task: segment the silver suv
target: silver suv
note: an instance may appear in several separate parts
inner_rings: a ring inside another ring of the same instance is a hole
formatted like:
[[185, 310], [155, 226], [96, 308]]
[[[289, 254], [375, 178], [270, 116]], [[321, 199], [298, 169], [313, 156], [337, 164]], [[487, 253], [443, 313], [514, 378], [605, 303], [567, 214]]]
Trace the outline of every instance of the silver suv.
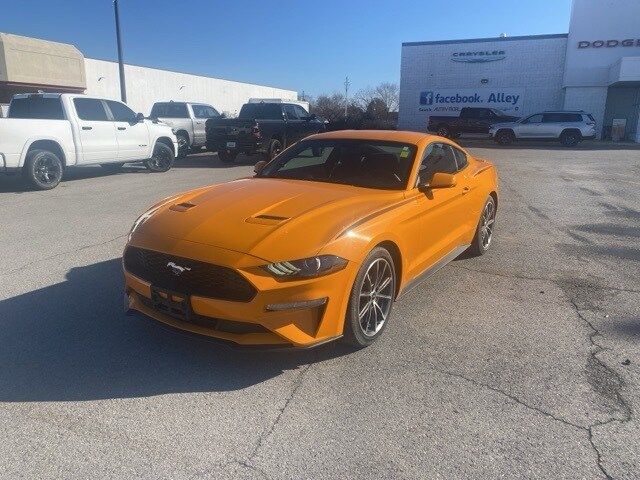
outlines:
[[514, 122], [492, 124], [489, 132], [496, 142], [503, 145], [507, 145], [518, 139], [558, 139], [564, 146], [574, 146], [584, 139], [593, 139], [596, 135], [596, 123], [592, 115], [581, 111], [550, 111], [531, 115]]
[[185, 157], [190, 151], [202, 148], [206, 143], [206, 135], [205, 128], [207, 119], [220, 117], [219, 112], [213, 107], [207, 104], [187, 102], [171, 102], [159, 102], [154, 104], [151, 110], [150, 118], [157, 119], [166, 124], [171, 126], [178, 140], [178, 158]]

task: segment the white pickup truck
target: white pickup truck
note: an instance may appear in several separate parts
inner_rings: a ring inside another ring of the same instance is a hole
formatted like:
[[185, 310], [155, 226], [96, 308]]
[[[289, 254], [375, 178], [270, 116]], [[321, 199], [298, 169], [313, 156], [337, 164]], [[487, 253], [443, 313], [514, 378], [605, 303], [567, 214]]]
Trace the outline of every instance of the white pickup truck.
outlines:
[[143, 114], [137, 114], [122, 102], [74, 94], [16, 94], [11, 101], [7, 118], [0, 118], [0, 173], [10, 173], [21, 172], [30, 185], [36, 189], [47, 190], [56, 187], [61, 180], [65, 167], [98, 164], [110, 171], [116, 171], [125, 163], [142, 161], [151, 172], [163, 172], [171, 169], [178, 150], [177, 139], [170, 126], [144, 119]]

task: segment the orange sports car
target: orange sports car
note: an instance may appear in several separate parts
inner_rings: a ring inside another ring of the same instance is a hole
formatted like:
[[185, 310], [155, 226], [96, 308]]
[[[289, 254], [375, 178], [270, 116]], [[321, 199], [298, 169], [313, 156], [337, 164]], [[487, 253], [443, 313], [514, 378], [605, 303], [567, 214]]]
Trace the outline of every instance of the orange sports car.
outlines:
[[484, 254], [491, 244], [498, 201], [497, 172], [491, 163], [473, 156], [449, 139], [420, 133], [392, 131], [339, 131], [310, 136], [288, 148], [268, 163], [256, 163], [256, 176], [201, 188], [163, 200], [141, 216], [133, 226], [123, 257], [126, 285], [126, 309], [138, 311], [173, 327], [244, 345], [310, 347], [340, 338], [357, 346], [367, 346], [382, 334], [390, 319], [394, 300], [424, 279], [429, 274], [467, 250], [476, 255]]

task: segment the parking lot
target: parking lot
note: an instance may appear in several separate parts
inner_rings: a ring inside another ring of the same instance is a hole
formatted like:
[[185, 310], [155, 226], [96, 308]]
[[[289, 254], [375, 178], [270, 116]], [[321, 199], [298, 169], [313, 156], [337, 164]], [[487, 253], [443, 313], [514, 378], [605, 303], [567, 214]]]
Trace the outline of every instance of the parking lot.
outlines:
[[157, 200], [180, 191], [251, 174], [252, 160], [228, 167], [208, 153], [186, 158], [165, 174], [151, 174], [135, 165], [118, 174], [107, 174], [99, 167], [77, 168], [54, 191], [24, 191], [16, 178], [0, 178], [2, 225], [0, 232], [0, 478], [437, 478], [640, 478], [640, 424], [637, 419], [640, 389], [640, 149], [631, 147], [612, 149], [586, 144], [573, 150], [545, 144], [495, 148], [491, 144], [473, 141], [470, 151], [498, 164], [501, 188], [495, 244], [484, 257], [457, 259], [399, 301], [385, 335], [370, 348], [353, 352], [335, 343], [312, 351], [272, 352], [232, 351], [207, 341], [165, 329], [156, 322], [123, 315], [120, 256], [133, 220]]

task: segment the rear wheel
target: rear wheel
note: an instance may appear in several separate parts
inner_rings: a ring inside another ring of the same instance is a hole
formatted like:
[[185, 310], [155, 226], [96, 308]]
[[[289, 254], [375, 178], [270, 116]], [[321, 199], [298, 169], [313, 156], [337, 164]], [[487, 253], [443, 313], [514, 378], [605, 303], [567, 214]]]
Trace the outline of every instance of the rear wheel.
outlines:
[[577, 145], [582, 140], [581, 135], [579, 132], [572, 130], [568, 130], [563, 132], [560, 136], [560, 141], [564, 146], [571, 147]]
[[183, 158], [187, 156], [190, 152], [189, 143], [189, 139], [186, 133], [181, 132], [176, 135], [178, 146], [178, 153], [177, 158]]
[[166, 172], [172, 168], [175, 158], [173, 149], [167, 146], [166, 144], [158, 142], [155, 146], [152, 157], [144, 162], [146, 168], [152, 172]]
[[483, 208], [481, 216], [477, 226], [476, 232], [468, 251], [472, 256], [479, 256], [484, 254], [489, 248], [491, 244], [495, 224], [496, 210], [496, 205], [493, 197], [489, 196]]
[[47, 190], [55, 188], [61, 181], [64, 167], [61, 159], [54, 153], [48, 150], [34, 149], [28, 153], [22, 173], [25, 179], [31, 187], [40, 190]]
[[235, 162], [236, 159], [238, 154], [234, 152], [230, 152], [226, 151], [222, 150], [224, 151], [218, 151], [218, 156], [220, 160], [224, 163], [229, 164]]
[[344, 341], [356, 347], [365, 347], [374, 342], [383, 332], [391, 315], [397, 282], [393, 259], [386, 249], [378, 247], [371, 251], [363, 263], [354, 282], [350, 296], [344, 327]]
[[282, 143], [277, 139], [272, 139], [270, 143], [269, 148], [267, 155], [268, 156], [267, 160], [269, 161], [279, 154], [283, 149]]
[[495, 140], [498, 144], [503, 145], [508, 145], [512, 143], [515, 139], [515, 137], [514, 133], [510, 130], [501, 130], [497, 132], [495, 136]]

